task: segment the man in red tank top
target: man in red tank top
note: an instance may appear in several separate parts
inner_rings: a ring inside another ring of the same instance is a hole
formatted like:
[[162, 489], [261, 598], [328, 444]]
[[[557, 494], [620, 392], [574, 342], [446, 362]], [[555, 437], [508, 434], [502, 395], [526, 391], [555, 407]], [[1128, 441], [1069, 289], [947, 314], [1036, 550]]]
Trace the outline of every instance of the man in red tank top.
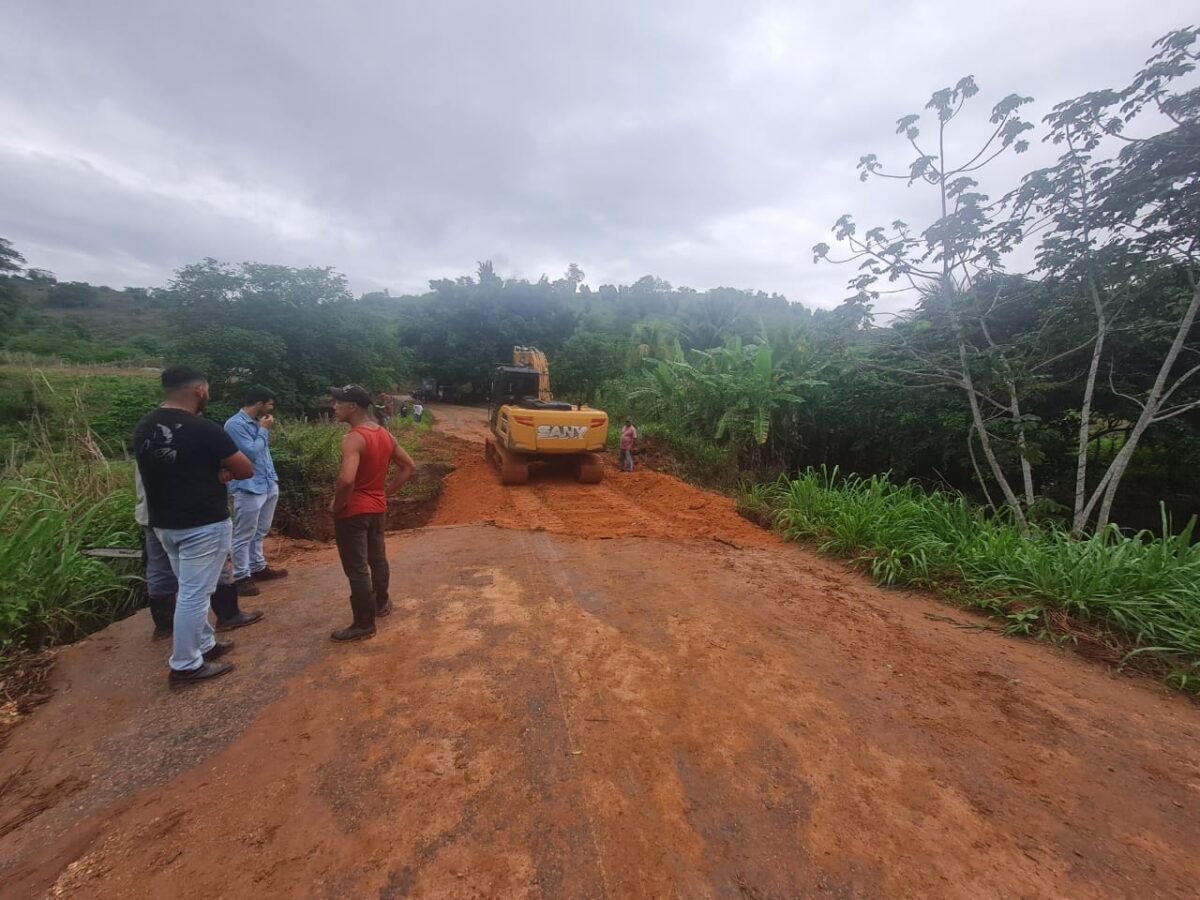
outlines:
[[[335, 538], [343, 569], [350, 583], [353, 624], [330, 635], [334, 641], [346, 642], [371, 638], [375, 633], [375, 619], [389, 614], [391, 607], [388, 593], [390, 572], [385, 550], [384, 525], [388, 496], [408, 480], [416, 469], [413, 461], [388, 430], [376, 423], [369, 414], [371, 403], [370, 394], [360, 385], [349, 385], [331, 389], [336, 419], [351, 426], [343, 441], [341, 467], [330, 508], [335, 517]], [[397, 466], [390, 481], [385, 480], [392, 461]]]

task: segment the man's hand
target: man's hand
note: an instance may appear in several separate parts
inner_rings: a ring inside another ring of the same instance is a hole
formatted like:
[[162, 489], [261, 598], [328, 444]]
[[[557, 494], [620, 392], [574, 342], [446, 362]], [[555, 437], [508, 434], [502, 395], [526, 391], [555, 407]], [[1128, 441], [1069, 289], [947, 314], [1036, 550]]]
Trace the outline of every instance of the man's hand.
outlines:
[[273, 414], [266, 414], [258, 420], [259, 427], [269, 430], [272, 429], [275, 422]]
[[331, 500], [328, 508], [330, 513], [336, 514], [339, 510], [337, 503], [337, 499], [335, 495]]
[[218, 481], [223, 485], [227, 485], [233, 478], [233, 473], [227, 468], [223, 467], [218, 470]]

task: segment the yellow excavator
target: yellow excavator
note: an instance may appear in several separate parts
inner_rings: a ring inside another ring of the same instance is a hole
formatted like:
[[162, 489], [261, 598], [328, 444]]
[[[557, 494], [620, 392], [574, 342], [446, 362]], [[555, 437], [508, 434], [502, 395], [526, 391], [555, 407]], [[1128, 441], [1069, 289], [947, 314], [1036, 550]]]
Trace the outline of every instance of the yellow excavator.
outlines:
[[554, 400], [550, 388], [549, 368], [545, 354], [536, 348], [517, 346], [513, 348], [512, 366], [502, 365], [496, 368], [492, 379], [489, 408], [490, 436], [485, 443], [485, 455], [500, 470], [502, 484], [523, 484], [528, 480], [530, 464], [558, 459], [571, 459], [578, 479], [584, 483], [599, 483], [603, 477], [603, 467], [598, 453], [604, 450], [607, 441], [608, 415], [602, 411]]

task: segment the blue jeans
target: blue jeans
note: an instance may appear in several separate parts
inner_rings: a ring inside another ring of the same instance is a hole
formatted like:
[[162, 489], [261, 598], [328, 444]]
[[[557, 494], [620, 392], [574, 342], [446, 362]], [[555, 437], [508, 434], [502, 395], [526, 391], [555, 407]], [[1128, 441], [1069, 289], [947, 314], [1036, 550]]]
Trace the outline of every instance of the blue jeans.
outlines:
[[154, 529], [166, 553], [178, 582], [173, 634], [173, 652], [169, 660], [171, 669], [183, 671], [192, 670], [203, 664], [203, 654], [215, 645], [215, 632], [208, 619], [209, 598], [216, 588], [230, 551], [232, 538], [231, 522], [228, 519], [190, 529]]
[[146, 568], [145, 576], [148, 596], [154, 598], [173, 598], [177, 591], [178, 584], [168, 556], [153, 528], [144, 527], [144, 548]]
[[268, 567], [263, 552], [263, 542], [271, 527], [279, 496], [278, 484], [273, 483], [266, 494], [255, 494], [240, 490], [233, 493], [234, 519], [232, 546], [233, 574], [235, 580], [241, 580]]
[[634, 458], [632, 450], [621, 449], [620, 452], [621, 471], [634, 472]]
[[[178, 582], [167, 554], [154, 529], [150, 527], [144, 527], [144, 550], [145, 554], [147, 593], [149, 597], [174, 599], [178, 589]], [[219, 583], [226, 585], [233, 583], [232, 567], [227, 559], [220, 576]]]

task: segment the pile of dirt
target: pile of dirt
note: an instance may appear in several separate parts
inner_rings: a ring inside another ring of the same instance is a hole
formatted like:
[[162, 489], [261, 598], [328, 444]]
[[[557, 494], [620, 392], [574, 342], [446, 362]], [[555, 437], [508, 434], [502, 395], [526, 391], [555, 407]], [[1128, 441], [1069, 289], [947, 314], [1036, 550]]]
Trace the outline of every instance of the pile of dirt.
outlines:
[[721, 540], [739, 546], [760, 546], [774, 543], [776, 538], [742, 518], [729, 498], [695, 488], [665, 474], [648, 470], [622, 474], [610, 461], [606, 466], [605, 480], [599, 485], [580, 485], [568, 472], [534, 471], [528, 485], [502, 486], [495, 470], [484, 458], [480, 449], [460, 454], [454, 471], [446, 477], [436, 513], [429, 524], [436, 526], [484, 523], [506, 528], [544, 531], [595, 539], [626, 537]]

